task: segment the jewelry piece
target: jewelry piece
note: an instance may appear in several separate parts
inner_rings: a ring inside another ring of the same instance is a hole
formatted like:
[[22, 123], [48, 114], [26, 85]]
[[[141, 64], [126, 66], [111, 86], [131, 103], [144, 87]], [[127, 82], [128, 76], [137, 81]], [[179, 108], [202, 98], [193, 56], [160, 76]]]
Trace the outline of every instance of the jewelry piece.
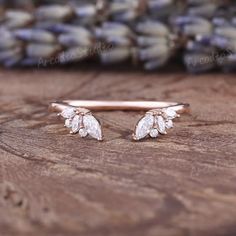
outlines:
[[58, 115], [58, 116], [62, 116], [65, 120], [65, 125], [63, 125], [71, 130], [70, 132], [71, 134], [75, 134], [79, 133], [79, 135], [83, 138], [89, 135], [93, 138], [102, 141], [103, 139], [102, 131], [100, 122], [92, 115], [91, 111], [85, 108], [82, 108], [78, 107], [78, 108], [70, 106], [66, 106], [62, 104], [55, 104], [57, 105], [53, 107], [57, 110], [61, 111]]
[[189, 112], [189, 104], [170, 102], [144, 101], [101, 101], [79, 100], [66, 100], [64, 101], [51, 103], [50, 108], [54, 111], [61, 112], [58, 114], [65, 119], [65, 126], [70, 129], [72, 134], [79, 133], [81, 137], [85, 137], [89, 135], [94, 138], [101, 141], [103, 139], [101, 126], [99, 121], [94, 117], [89, 109], [96, 111], [112, 111], [116, 110], [129, 111], [147, 111], [145, 115], [139, 120], [135, 128], [133, 136], [134, 140], [140, 140], [148, 136], [156, 138], [160, 135], [167, 134], [166, 130], [173, 128], [173, 119], [180, 117], [179, 113]]
[[158, 109], [151, 110], [147, 112], [146, 113], [138, 122], [135, 128], [135, 130], [133, 136], [134, 140], [140, 140], [148, 136], [148, 135], [152, 138], [157, 138], [160, 134], [163, 135], [167, 134], [167, 129], [170, 129], [174, 127], [173, 122], [172, 120], [177, 117], [181, 117], [180, 116], [173, 108], [169, 107], [168, 108]]

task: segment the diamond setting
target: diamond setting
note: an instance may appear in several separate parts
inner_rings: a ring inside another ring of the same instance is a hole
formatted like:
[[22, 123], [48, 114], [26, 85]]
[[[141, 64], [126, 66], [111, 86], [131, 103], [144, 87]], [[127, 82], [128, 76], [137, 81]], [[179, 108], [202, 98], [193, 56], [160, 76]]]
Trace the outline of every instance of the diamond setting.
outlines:
[[70, 128], [72, 127], [72, 119], [66, 119], [65, 122], [65, 127]]
[[154, 122], [154, 116], [150, 114], [146, 114], [138, 123], [136, 127], [134, 138], [137, 140], [139, 140], [147, 136], [151, 130], [153, 126]]
[[177, 117], [177, 115], [176, 111], [172, 108], [168, 107], [170, 108], [166, 108], [162, 110], [164, 115], [166, 119], [173, 119]]
[[88, 134], [88, 133], [85, 128], [81, 128], [79, 131], [79, 135], [83, 138], [87, 136]]
[[70, 107], [65, 109], [58, 115], [61, 115], [65, 120], [65, 127], [69, 128], [71, 130], [70, 133], [73, 134], [79, 133], [80, 136], [84, 138], [88, 135], [100, 141], [103, 139], [102, 133], [101, 126], [99, 122], [87, 109], [81, 108], [74, 108]]
[[164, 118], [161, 116], [157, 116], [156, 119], [157, 127], [158, 131], [162, 134], [165, 134], [166, 132], [166, 126]]
[[76, 113], [75, 109], [70, 107], [71, 108], [65, 108], [60, 114], [63, 118], [68, 119], [72, 119], [76, 114]]
[[166, 123], [166, 128], [169, 129], [173, 128], [174, 127], [173, 122], [172, 120], [167, 120]]
[[81, 117], [79, 115], [75, 115], [71, 123], [71, 130], [73, 134], [74, 132], [74, 134], [78, 132], [80, 128], [81, 121]]
[[155, 109], [147, 112], [138, 122], [136, 126], [135, 131], [133, 135], [134, 140], [140, 140], [147, 137], [148, 135], [152, 138], [156, 138], [160, 135], [159, 134], [163, 135], [167, 134], [166, 130], [169, 129], [173, 128], [173, 119], [179, 116], [174, 109], [170, 108], [165, 108], [161, 109]]
[[155, 138], [157, 138], [159, 134], [158, 130], [153, 128], [152, 130], [151, 128], [150, 134], [149, 132], [150, 137]]
[[102, 140], [102, 133], [100, 124], [97, 120], [93, 115], [89, 114], [90, 115], [86, 115], [83, 117], [83, 121], [84, 127], [88, 134], [92, 137], [98, 140]]

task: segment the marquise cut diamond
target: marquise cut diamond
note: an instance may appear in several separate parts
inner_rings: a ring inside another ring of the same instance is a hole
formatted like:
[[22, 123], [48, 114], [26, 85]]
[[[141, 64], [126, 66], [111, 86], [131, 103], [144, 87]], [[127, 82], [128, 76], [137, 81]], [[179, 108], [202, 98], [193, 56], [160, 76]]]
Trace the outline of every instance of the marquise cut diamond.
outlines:
[[92, 137], [98, 140], [102, 140], [102, 134], [101, 127], [99, 123], [96, 118], [92, 115], [85, 115], [83, 119], [84, 126], [88, 134]]
[[169, 129], [173, 128], [174, 124], [173, 126], [173, 121], [172, 120], [168, 120], [167, 122], [166, 120], [166, 128]]
[[76, 114], [75, 109], [70, 107], [71, 108], [67, 108], [65, 109], [61, 112], [61, 116], [66, 119], [72, 119]]
[[156, 122], [158, 127], [158, 131], [162, 134], [163, 134], [167, 133], [165, 132], [166, 126], [164, 118], [161, 116], [157, 116], [156, 118]]
[[81, 119], [79, 115], [75, 115], [71, 123], [71, 128], [73, 133], [77, 133], [79, 131], [81, 122]]
[[163, 109], [163, 113], [164, 112], [166, 118], [169, 119], [173, 119], [177, 117], [177, 115], [176, 111], [172, 108], [165, 108], [167, 109]]
[[138, 123], [136, 127], [135, 136], [136, 139], [139, 140], [147, 136], [152, 128], [154, 123], [154, 116], [150, 114], [146, 114]]

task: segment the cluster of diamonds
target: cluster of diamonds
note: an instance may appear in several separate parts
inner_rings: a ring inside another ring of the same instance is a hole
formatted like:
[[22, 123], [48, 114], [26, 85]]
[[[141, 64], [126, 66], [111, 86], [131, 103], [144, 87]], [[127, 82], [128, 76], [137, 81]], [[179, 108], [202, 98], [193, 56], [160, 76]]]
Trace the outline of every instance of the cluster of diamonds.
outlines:
[[152, 110], [146, 113], [138, 122], [136, 126], [135, 131], [132, 137], [136, 140], [140, 140], [148, 136], [148, 135], [152, 138], [156, 138], [160, 135], [164, 135], [167, 134], [167, 130], [173, 128], [173, 119], [174, 119], [179, 116], [173, 108], [162, 108], [164, 109], [160, 109]]
[[57, 114], [61, 116], [65, 119], [65, 127], [69, 128], [71, 134], [75, 134], [79, 133], [80, 136], [84, 138], [88, 135], [98, 140], [102, 140], [102, 133], [101, 126], [97, 119], [90, 112], [85, 109], [81, 108], [82, 109], [76, 109], [72, 107], [68, 107], [70, 108], [65, 108], [61, 113]]

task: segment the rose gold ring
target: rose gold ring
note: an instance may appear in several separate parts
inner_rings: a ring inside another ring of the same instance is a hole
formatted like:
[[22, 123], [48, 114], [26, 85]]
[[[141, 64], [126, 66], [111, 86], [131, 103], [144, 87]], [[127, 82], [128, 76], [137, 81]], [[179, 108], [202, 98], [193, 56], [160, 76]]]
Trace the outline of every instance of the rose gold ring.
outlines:
[[102, 130], [100, 122], [96, 119], [90, 110], [95, 111], [146, 111], [146, 114], [140, 119], [135, 127], [135, 130], [133, 136], [134, 140], [140, 140], [148, 136], [148, 135], [153, 138], [157, 138], [160, 134], [161, 135], [167, 134], [166, 130], [172, 128], [173, 128], [173, 121], [172, 120], [181, 116], [178, 114], [189, 112], [190, 110], [190, 105], [186, 103], [169, 102], [149, 101], [109, 101], [75, 100], [66, 100], [58, 102], [54, 102], [50, 104], [50, 110], [54, 112], [59, 112], [58, 115], [62, 116], [65, 120], [65, 126], [71, 129], [71, 134], [79, 133], [81, 137], [85, 137], [88, 135], [98, 140], [103, 140]]

